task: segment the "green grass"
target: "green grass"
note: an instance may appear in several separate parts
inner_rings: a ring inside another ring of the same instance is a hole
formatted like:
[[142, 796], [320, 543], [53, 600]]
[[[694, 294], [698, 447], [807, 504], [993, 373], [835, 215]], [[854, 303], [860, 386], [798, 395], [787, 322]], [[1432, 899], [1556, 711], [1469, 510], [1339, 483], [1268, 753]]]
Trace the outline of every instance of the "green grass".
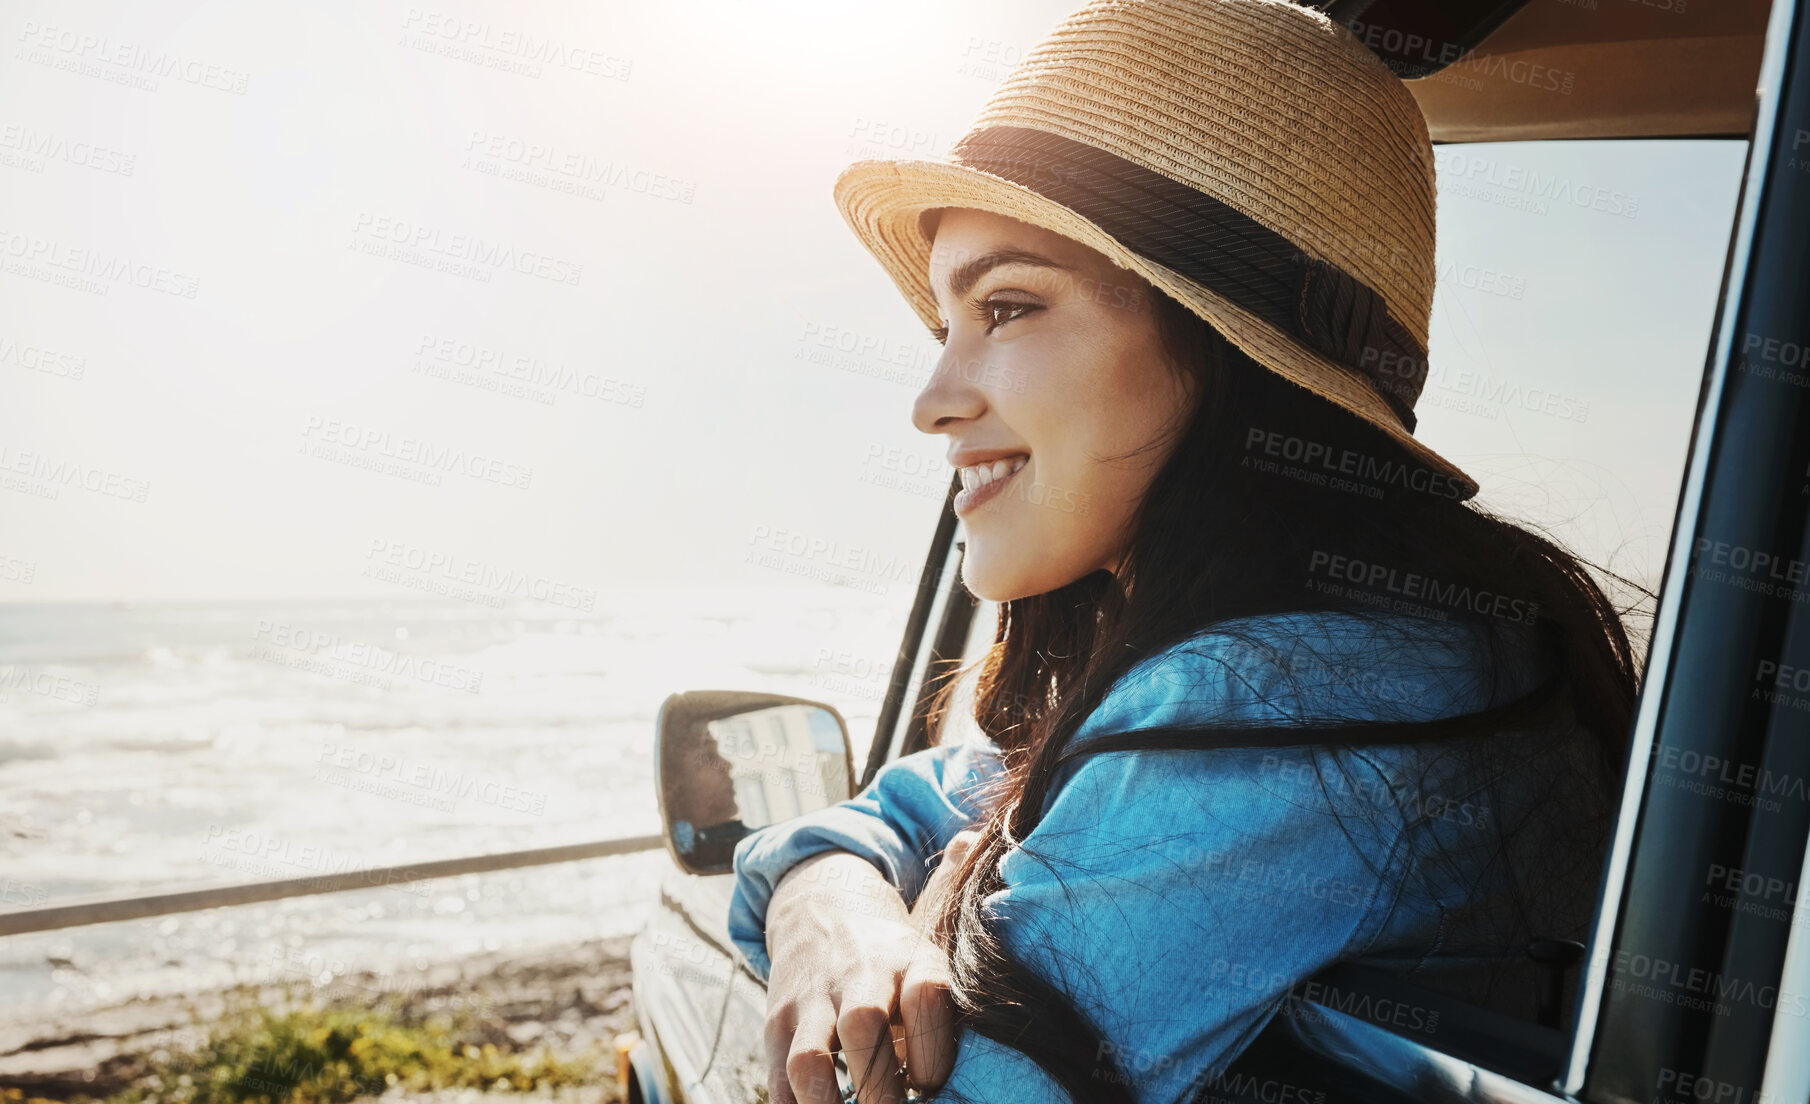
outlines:
[[[613, 1081], [614, 1068], [595, 1053], [568, 1058], [543, 1048], [527, 1051], [483, 1041], [487, 1033], [471, 1022], [461, 1023], [441, 1013], [412, 1023], [386, 1008], [309, 1007], [275, 1012], [261, 1006], [243, 1006], [219, 1020], [200, 1049], [173, 1056], [128, 1088], [104, 1098], [105, 1104], [339, 1104], [392, 1088], [414, 1091], [471, 1087], [507, 1093]], [[34, 1104], [16, 1089], [0, 1091], [0, 1104]]]

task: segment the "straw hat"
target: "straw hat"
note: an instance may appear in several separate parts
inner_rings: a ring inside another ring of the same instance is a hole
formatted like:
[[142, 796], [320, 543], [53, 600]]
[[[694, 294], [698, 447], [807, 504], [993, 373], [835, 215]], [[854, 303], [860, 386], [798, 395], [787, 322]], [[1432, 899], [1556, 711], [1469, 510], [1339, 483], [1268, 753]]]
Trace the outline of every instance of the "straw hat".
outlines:
[[1427, 376], [1426, 340], [1435, 280], [1435, 172], [1425, 119], [1403, 83], [1343, 27], [1287, 0], [1093, 0], [1058, 26], [1010, 75], [945, 160], [866, 160], [849, 165], [836, 180], [834, 197], [847, 222], [892, 277], [928, 328], [941, 322], [927, 278], [931, 244], [919, 217], [935, 208], [975, 208], [1043, 227], [1086, 245], [1176, 298], [1269, 369], [1383, 429], [1459, 499], [1476, 493], [1475, 480], [1413, 438], [1413, 407]]

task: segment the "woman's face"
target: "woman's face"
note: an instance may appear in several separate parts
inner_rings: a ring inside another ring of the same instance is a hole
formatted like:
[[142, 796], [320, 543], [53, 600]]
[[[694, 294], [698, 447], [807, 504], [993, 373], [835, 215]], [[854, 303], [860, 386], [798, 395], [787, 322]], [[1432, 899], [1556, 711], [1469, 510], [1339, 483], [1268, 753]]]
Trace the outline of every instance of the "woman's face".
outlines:
[[1092, 250], [1053, 232], [984, 211], [945, 209], [936, 229], [929, 276], [946, 329], [945, 349], [928, 384], [914, 401], [913, 422], [923, 432], [948, 436], [948, 459], [960, 472], [963, 489], [953, 505], [968, 531], [963, 582], [980, 598], [999, 602], [1054, 590], [1101, 568], [1116, 570], [1127, 538], [1131, 514], [1173, 446], [1165, 437], [1187, 414], [1188, 390], [1184, 377], [1170, 366], [1160, 343], [1149, 284]]

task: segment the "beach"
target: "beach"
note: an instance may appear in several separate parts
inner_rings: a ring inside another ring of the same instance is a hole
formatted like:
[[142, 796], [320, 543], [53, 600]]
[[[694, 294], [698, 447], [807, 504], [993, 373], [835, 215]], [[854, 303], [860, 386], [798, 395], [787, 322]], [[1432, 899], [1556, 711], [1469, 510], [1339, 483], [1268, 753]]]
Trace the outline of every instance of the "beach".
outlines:
[[[312, 876], [658, 833], [652, 759], [654, 720], [667, 693], [704, 688], [759, 690], [825, 701], [846, 717], [859, 764], [880, 706], [910, 595], [878, 596], [846, 586], [789, 586], [587, 593], [588, 612], [565, 602], [401, 595], [389, 601], [0, 605], [0, 914], [108, 897]], [[84, 1060], [97, 1069], [151, 1043], [174, 1010], [232, 992], [364, 986], [373, 993], [413, 992], [450, 969], [484, 994], [557, 978], [605, 1010], [585, 971], [620, 980], [617, 951], [645, 919], [669, 859], [660, 851], [446, 878], [0, 938], [0, 1085], [29, 1074], [62, 1085]], [[566, 1014], [552, 989], [521, 1001], [520, 1031]], [[580, 1017], [617, 1030], [619, 1008]]]
[[[488, 954], [444, 962], [408, 978], [408, 985], [398, 988], [395, 977], [353, 973], [323, 987], [295, 981], [246, 986], [176, 996], [144, 997], [63, 1017], [0, 1020], [0, 1087], [22, 1089], [24, 1099], [64, 1100], [107, 1097], [185, 1059], [228, 1007], [254, 1001], [276, 1010], [308, 1003], [360, 1006], [388, 997], [409, 1017], [445, 1012], [467, 1014], [503, 1049], [547, 1048], [566, 1055], [599, 1055], [603, 1074], [595, 1085], [539, 1094], [571, 1104], [617, 1099], [611, 1048], [615, 1034], [633, 1029], [626, 939], [599, 941], [522, 956]], [[457, 1101], [474, 1090], [386, 1095], [385, 1099]]]

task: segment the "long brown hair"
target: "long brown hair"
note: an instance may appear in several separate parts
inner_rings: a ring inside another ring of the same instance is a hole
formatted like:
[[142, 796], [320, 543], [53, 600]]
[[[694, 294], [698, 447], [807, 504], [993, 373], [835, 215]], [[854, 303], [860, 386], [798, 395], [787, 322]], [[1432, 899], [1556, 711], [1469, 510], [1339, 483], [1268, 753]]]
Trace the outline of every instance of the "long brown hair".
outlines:
[[[971, 667], [949, 675], [931, 710], [939, 736], [961, 676], [974, 675], [975, 721], [1004, 754], [1003, 779], [934, 930], [950, 955], [960, 1024], [1028, 1055], [1078, 1100], [1129, 1101], [1134, 1097], [1095, 1026], [1068, 997], [1011, 955], [981, 903], [1004, 884], [998, 862], [1036, 829], [1059, 768], [1081, 755], [1141, 748], [1272, 746], [1338, 747], [1482, 736], [1568, 709], [1610, 779], [1622, 771], [1637, 682], [1636, 660], [1618, 610], [1582, 563], [1552, 540], [1412, 479], [1377, 478], [1359, 487], [1336, 486], [1253, 462], [1253, 445], [1275, 433], [1380, 461], [1378, 471], [1412, 473], [1412, 463], [1384, 434], [1318, 396], [1266, 370], [1175, 300], [1151, 288], [1163, 344], [1175, 370], [1189, 374], [1195, 404], [1135, 514], [1118, 575], [1100, 570], [1056, 590], [1000, 603], [993, 647]], [[1484, 712], [1417, 724], [1352, 723], [1248, 728], [1180, 726], [1105, 735], [1071, 748], [1070, 738], [1115, 682], [1137, 663], [1207, 627], [1249, 616], [1333, 607], [1363, 613], [1368, 607], [1310, 591], [1304, 585], [1315, 558], [1328, 550], [1523, 601], [1533, 616], [1547, 676], [1533, 692]]]

